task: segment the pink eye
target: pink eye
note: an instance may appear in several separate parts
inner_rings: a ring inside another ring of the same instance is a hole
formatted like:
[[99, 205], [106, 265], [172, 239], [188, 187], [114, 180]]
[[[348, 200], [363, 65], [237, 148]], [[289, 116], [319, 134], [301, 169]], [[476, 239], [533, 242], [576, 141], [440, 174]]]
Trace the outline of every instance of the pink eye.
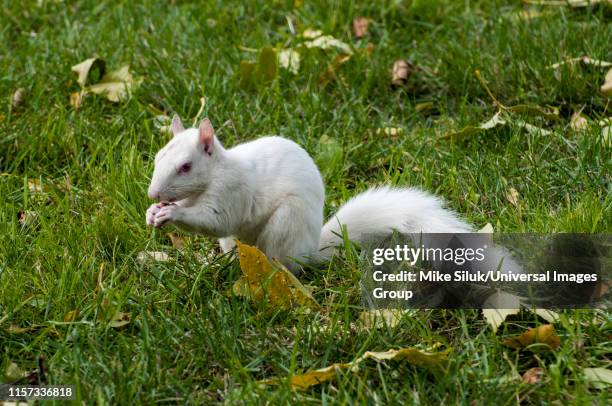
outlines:
[[178, 173], [180, 174], [182, 173], [186, 173], [190, 171], [191, 169], [192, 164], [189, 162], [184, 164], [178, 169]]

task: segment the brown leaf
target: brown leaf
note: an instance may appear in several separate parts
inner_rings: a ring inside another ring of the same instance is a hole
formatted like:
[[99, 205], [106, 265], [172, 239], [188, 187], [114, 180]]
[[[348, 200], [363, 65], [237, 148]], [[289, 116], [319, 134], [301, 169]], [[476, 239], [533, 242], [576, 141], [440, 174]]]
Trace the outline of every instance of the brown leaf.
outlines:
[[392, 84], [396, 86], [402, 86], [406, 84], [410, 76], [414, 70], [414, 66], [406, 60], [401, 59], [394, 62], [392, 70]]
[[370, 21], [371, 20], [365, 17], [356, 17], [353, 21], [353, 31], [355, 38], [359, 39], [367, 35], [368, 33], [368, 28]]
[[320, 84], [326, 84], [333, 79], [336, 75], [335, 73], [338, 68], [351, 59], [351, 55], [345, 54], [340, 54], [342, 55], [337, 55], [324, 73], [320, 75], [319, 80]]
[[517, 337], [509, 338], [503, 341], [503, 344], [511, 348], [517, 349], [521, 349], [530, 345], [539, 343], [548, 345], [550, 348], [554, 349], [558, 348], [560, 344], [560, 340], [553, 325], [548, 324], [533, 328], [528, 330], [524, 333]]
[[524, 373], [522, 377], [522, 381], [527, 384], [535, 384], [541, 382], [542, 378], [543, 378], [544, 372], [542, 369], [543, 368], [535, 367], [528, 370]]

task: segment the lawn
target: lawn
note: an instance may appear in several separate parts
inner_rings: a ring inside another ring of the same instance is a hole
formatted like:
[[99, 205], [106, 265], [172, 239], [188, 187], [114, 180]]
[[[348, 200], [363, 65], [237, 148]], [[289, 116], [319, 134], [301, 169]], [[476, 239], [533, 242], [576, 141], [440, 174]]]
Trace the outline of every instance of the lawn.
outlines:
[[[0, 1], [0, 197], [0, 381], [42, 380], [38, 365], [43, 364], [47, 384], [75, 384], [78, 402], [105, 404], [163, 403], [294, 404], [318, 403], [375, 404], [519, 404], [610, 404], [611, 390], [586, 380], [582, 369], [611, 367], [612, 314], [606, 309], [561, 311], [555, 326], [561, 346], [540, 351], [516, 350], [503, 345], [504, 339], [547, 322], [528, 312], [513, 316], [494, 333], [478, 310], [424, 310], [407, 313], [395, 327], [367, 328], [360, 323], [359, 269], [350, 249], [326, 266], [300, 275], [322, 307], [320, 311], [265, 309], [227, 293], [241, 273], [238, 262], [219, 254], [216, 241], [169, 228], [157, 230], [145, 226], [145, 211], [151, 203], [146, 194], [155, 152], [169, 140], [156, 116], [178, 113], [187, 124], [209, 116], [226, 147], [273, 133], [299, 142], [320, 164], [326, 187], [326, 216], [355, 194], [377, 184], [411, 185], [436, 193], [478, 229], [490, 222], [496, 232], [610, 232], [612, 217], [610, 138], [604, 137], [599, 121], [612, 116], [612, 103], [600, 91], [608, 68], [579, 62], [551, 68], [552, 64], [585, 55], [598, 60], [612, 61], [612, 7], [525, 6], [519, 1], [259, 1]], [[285, 379], [277, 385], [259, 385], [260, 380], [289, 376], [335, 363], [353, 361], [365, 352], [411, 347], [425, 349], [437, 345], [450, 350], [448, 371], [440, 375], [407, 363], [366, 361], [358, 371], [340, 371], [335, 379], [304, 391], [294, 391]], [[102, 96], [87, 94], [78, 109], [71, 103], [70, 93], [80, 92], [72, 66], [94, 55], [105, 60], [109, 71], [127, 64], [140, 83], [127, 98], [115, 103]], [[241, 61], [256, 61], [260, 48], [299, 49], [301, 62], [296, 74], [280, 67], [270, 82], [247, 85], [240, 75]], [[539, 114], [507, 113], [508, 123], [455, 140], [443, 136], [489, 120], [499, 107], [524, 104], [559, 110], [555, 119]], [[341, 50], [299, 47], [303, 30], [320, 30], [354, 49], [349, 60], [338, 59]], [[391, 68], [398, 59], [408, 59], [414, 68], [404, 85], [392, 86]], [[358, 40], [353, 33], [353, 18], [361, 16], [371, 19], [367, 34]], [[165, 251], [169, 261], [139, 261], [139, 252]], [[544, 373], [537, 383], [524, 383], [519, 375], [536, 366]], [[167, 233], [173, 231], [186, 239], [185, 248], [175, 249]], [[588, 120], [581, 129], [570, 123], [576, 111]]]

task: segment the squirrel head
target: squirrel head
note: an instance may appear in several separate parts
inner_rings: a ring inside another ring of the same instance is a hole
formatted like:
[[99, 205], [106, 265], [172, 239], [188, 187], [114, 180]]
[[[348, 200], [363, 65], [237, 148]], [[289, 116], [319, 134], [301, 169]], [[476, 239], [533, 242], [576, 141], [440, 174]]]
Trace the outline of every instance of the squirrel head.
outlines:
[[148, 191], [149, 197], [162, 202], [175, 202], [205, 191], [211, 179], [213, 167], [224, 151], [222, 146], [216, 138], [214, 129], [210, 121], [206, 118], [200, 123], [199, 128], [193, 128], [185, 129], [179, 117], [175, 115], [172, 121], [171, 128], [174, 138], [156, 154], [154, 171]]

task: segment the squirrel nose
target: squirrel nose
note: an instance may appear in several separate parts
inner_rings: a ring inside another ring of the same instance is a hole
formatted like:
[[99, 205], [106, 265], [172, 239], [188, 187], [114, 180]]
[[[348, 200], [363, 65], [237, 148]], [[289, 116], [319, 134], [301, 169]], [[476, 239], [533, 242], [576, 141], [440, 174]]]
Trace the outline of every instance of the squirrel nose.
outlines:
[[149, 188], [148, 191], [148, 195], [151, 199], [158, 200], [158, 202], [160, 198], [160, 194], [158, 191], [151, 188]]

